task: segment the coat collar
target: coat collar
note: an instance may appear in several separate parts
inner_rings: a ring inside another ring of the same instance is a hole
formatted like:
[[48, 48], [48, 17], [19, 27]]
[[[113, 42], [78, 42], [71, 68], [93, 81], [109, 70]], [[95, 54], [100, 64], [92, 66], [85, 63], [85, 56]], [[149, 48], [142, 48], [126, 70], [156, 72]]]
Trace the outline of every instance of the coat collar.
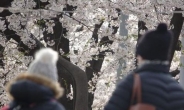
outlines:
[[139, 72], [148, 71], [160, 73], [169, 73], [169, 64], [165, 63], [161, 63], [149, 62], [150, 63], [145, 63], [138, 67], [134, 72], [138, 72], [137, 73]]

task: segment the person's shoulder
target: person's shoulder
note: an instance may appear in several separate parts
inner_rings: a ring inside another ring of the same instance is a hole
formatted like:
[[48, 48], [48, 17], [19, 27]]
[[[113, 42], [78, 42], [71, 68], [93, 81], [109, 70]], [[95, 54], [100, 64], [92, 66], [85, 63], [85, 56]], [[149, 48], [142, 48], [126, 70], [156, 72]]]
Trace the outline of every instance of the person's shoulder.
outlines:
[[133, 72], [131, 72], [127, 74], [122, 80], [122, 83], [124, 81], [133, 79], [133, 75], [136, 73]]
[[55, 109], [53, 110], [65, 110], [64, 106], [60, 103], [56, 101], [55, 104]]
[[65, 110], [64, 106], [60, 104], [58, 104], [55, 110]]
[[121, 81], [118, 82], [117, 86], [119, 86], [130, 83], [131, 85], [133, 82], [133, 77], [134, 79], [133, 75], [136, 73], [133, 72], [128, 73], [126, 76], [123, 77]]
[[64, 106], [56, 100], [52, 100], [52, 101], [47, 102], [43, 104], [42, 105], [41, 107], [40, 105], [38, 110], [40, 110], [40, 108], [44, 110], [65, 110]]

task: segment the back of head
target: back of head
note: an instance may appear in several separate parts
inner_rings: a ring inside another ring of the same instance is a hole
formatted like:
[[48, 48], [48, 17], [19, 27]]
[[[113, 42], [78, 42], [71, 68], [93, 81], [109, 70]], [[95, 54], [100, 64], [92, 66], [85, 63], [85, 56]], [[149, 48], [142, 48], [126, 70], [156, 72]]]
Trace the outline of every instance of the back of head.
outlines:
[[149, 60], [168, 61], [169, 59], [169, 54], [171, 50], [172, 41], [173, 37], [172, 33], [167, 29], [167, 25], [165, 23], [161, 23], [157, 26], [156, 30], [153, 30], [149, 31], [142, 36], [138, 42], [138, 45], [136, 49], [136, 54], [141, 56], [144, 59]]
[[34, 60], [30, 65], [28, 69], [28, 73], [38, 75], [42, 75], [40, 76], [46, 77], [54, 81], [57, 81], [58, 79], [57, 70], [56, 63], [58, 59], [58, 53], [50, 48], [44, 48], [40, 50], [35, 54], [35, 58]]

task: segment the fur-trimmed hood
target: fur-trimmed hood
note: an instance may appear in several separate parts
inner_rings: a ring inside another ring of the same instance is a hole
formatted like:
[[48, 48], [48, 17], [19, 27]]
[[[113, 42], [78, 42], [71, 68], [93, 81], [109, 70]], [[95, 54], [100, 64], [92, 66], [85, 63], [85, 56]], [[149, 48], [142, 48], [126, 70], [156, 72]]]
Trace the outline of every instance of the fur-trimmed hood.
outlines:
[[21, 73], [23, 74], [20, 74], [12, 81], [7, 85], [7, 90], [9, 94], [13, 101], [14, 100], [18, 100], [20, 99], [21, 101], [28, 100], [39, 100], [40, 96], [42, 98], [41, 100], [45, 100], [52, 97], [57, 99], [61, 97], [63, 94], [63, 89], [58, 82], [51, 81], [50, 79], [43, 76], [38, 75], [34, 75], [26, 73]]

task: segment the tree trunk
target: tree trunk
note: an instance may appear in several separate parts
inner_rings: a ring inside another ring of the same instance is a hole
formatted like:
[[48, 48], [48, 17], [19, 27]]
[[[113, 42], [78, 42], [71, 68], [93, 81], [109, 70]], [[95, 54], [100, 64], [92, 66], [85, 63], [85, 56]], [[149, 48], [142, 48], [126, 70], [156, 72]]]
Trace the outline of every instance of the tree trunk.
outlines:
[[183, 89], [184, 89], [184, 37], [182, 35], [182, 41], [181, 39], [182, 45], [181, 55], [180, 59], [181, 63], [180, 72], [180, 77], [179, 81], [180, 79], [180, 84]]
[[[183, 24], [183, 20], [182, 13], [174, 13], [174, 14], [171, 20], [170, 25], [170, 26], [175, 28], [171, 28], [171, 30], [172, 31], [174, 35], [172, 47], [171, 48], [170, 57], [169, 61], [170, 59], [170, 64], [173, 58], [174, 54], [174, 53], [176, 49], [178, 41], [181, 31]], [[181, 9], [180, 8], [176, 8], [175, 11], [181, 11]]]
[[[72, 81], [74, 97], [73, 95], [73, 105], [72, 105], [66, 101], [69, 100], [65, 97], [61, 98], [60, 101], [66, 106], [66, 110], [88, 110], [88, 86], [86, 73], [83, 71], [78, 67], [72, 64], [64, 58], [60, 57], [58, 62], [57, 65], [59, 78], [59, 82], [63, 82], [63, 80], [67, 81], [67, 79]], [[67, 87], [68, 85], [70, 89], [70, 84], [69, 86], [67, 82], [66, 84], [65, 87], [65, 92], [69, 91], [68, 90]], [[73, 106], [74, 107], [69, 107], [69, 106]], [[65, 83], [61, 83], [64, 84], [65, 84]]]
[[[143, 31], [147, 31], [149, 29], [146, 27], [146, 23], [143, 21], [138, 21], [138, 37], [137, 42], [138, 42], [142, 35], [141, 35], [140, 31], [142, 30]], [[138, 66], [137, 62], [138, 63], [136, 56], [137, 58], [137, 54], [135, 52], [135, 59], [136, 57], [135, 64], [136, 68]], [[136, 49], [137, 47], [139, 45], [136, 45]]]

